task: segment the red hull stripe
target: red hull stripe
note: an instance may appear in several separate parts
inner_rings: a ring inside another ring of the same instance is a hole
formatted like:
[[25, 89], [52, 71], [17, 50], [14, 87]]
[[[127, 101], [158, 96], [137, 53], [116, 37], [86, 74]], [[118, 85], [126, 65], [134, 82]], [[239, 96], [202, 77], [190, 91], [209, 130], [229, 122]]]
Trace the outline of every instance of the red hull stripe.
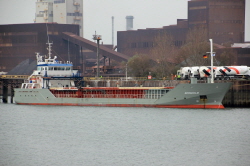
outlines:
[[[128, 87], [83, 87], [80, 89], [87, 90], [144, 90], [155, 89], [152, 87], [130, 87], [132, 88]], [[176, 87], [159, 87], [161, 88], [156, 88], [159, 89], [173, 89]]]
[[92, 106], [109, 107], [148, 107], [165, 108], [198, 108], [196, 109], [201, 108], [220, 109], [224, 109], [224, 106], [222, 105], [155, 105], [137, 104], [83, 104], [65, 103], [18, 103], [16, 104], [25, 105], [51, 105], [68, 106]]

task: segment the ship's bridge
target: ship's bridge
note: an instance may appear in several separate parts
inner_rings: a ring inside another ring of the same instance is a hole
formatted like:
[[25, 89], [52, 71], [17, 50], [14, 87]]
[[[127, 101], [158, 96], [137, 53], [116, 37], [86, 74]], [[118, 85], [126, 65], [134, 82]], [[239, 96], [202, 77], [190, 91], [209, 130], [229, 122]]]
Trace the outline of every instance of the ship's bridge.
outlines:
[[42, 74], [43, 76], [46, 72], [46, 75], [51, 76], [71, 76], [72, 74], [75, 75], [77, 74], [77, 70], [72, 70], [73, 66], [71, 63], [64, 63], [62, 64], [41, 64], [37, 65], [37, 70], [32, 74], [37, 75]]

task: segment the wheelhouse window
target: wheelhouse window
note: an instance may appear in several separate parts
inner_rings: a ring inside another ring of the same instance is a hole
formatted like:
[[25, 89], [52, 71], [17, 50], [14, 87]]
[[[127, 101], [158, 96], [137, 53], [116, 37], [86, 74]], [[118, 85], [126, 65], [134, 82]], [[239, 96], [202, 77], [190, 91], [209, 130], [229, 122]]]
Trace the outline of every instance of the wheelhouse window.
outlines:
[[68, 70], [66, 66], [66, 70], [65, 67], [54, 67], [54, 70], [60, 70], [61, 71]]

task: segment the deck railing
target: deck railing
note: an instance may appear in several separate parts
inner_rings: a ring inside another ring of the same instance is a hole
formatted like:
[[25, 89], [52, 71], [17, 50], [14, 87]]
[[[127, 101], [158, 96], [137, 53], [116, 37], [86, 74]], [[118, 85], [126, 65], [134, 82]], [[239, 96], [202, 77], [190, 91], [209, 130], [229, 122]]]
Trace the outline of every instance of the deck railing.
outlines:
[[123, 81], [129, 80], [127, 81], [134, 80], [147, 80], [147, 77], [126, 77], [128, 78], [124, 77], [84, 77], [83, 79], [84, 81], [99, 80], [104, 80], [102, 81], [109, 80], [125, 80]]
[[[121, 98], [126, 99], [124, 98], [145, 99], [158, 99], [168, 92], [168, 90], [156, 89], [149, 89], [151, 90], [136, 91], [130, 90], [126, 90], [128, 91], [118, 94], [120, 93], [115, 92], [111, 93], [112, 92], [100, 93], [96, 91], [92, 91], [87, 93], [83, 92], [75, 91], [64, 91], [58, 90], [60, 91], [55, 90], [51, 90], [55, 97], [62, 98], [114, 98], [118, 99]], [[127, 94], [124, 94], [125, 93]]]
[[30, 76], [28, 75], [0, 75], [0, 78], [3, 79], [26, 79]]
[[89, 98], [117, 98], [115, 99], [123, 98], [123, 99], [127, 98], [142, 99], [158, 99], [164, 95], [162, 94], [145, 94], [147, 95], [139, 94], [86, 94], [79, 96], [76, 94], [54, 94], [55, 97], [60, 98], [84, 98], [82, 99]]

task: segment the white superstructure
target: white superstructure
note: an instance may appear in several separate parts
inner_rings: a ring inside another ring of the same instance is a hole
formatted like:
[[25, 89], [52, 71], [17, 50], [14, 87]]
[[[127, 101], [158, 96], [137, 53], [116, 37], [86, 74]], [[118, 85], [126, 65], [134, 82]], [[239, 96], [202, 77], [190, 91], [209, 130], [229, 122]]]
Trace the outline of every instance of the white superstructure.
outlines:
[[39, 89], [60, 87], [62, 88], [67, 87], [67, 88], [71, 87], [75, 87], [74, 80], [73, 78], [79, 76], [78, 70], [73, 70], [73, 65], [72, 63], [68, 61], [64, 63], [55, 59], [58, 57], [51, 58], [51, 44], [53, 43], [46, 43], [49, 45], [48, 49], [49, 53], [47, 57], [48, 58], [46, 58], [42, 56], [38, 53], [36, 54], [37, 62], [37, 69], [33, 71], [33, 72], [24, 83], [22, 83], [21, 89]]

